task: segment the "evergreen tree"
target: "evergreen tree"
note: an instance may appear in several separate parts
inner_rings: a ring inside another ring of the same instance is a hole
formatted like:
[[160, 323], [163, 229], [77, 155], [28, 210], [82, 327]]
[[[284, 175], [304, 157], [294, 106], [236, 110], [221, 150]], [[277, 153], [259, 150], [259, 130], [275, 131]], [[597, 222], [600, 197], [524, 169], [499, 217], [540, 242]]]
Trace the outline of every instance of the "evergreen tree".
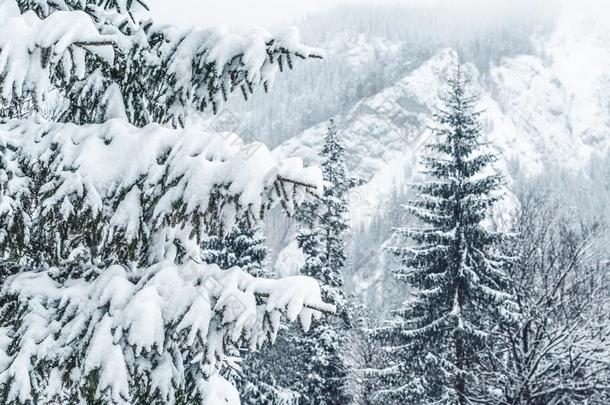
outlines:
[[345, 149], [340, 140], [334, 120], [330, 120], [321, 155], [323, 160], [321, 165], [325, 184], [322, 197], [316, 200], [306, 202], [302, 204], [297, 218], [301, 224], [297, 241], [306, 257], [302, 270], [303, 274], [311, 276], [322, 282], [323, 293], [327, 294], [333, 301], [339, 304], [343, 297], [340, 289], [344, 283], [341, 272], [345, 265], [345, 233], [349, 228], [347, 215], [348, 211], [347, 200], [347, 194], [351, 180], [347, 175], [344, 153]]
[[467, 94], [467, 82], [459, 65], [455, 76], [449, 80], [449, 91], [442, 99], [444, 105], [434, 117], [437, 125], [433, 129], [436, 140], [427, 146], [429, 154], [423, 158], [424, 172], [430, 179], [415, 186], [418, 198], [408, 204], [407, 209], [422, 225], [398, 230], [408, 245], [391, 248], [391, 252], [399, 256], [402, 265], [395, 275], [413, 287], [412, 295], [396, 313], [395, 318], [389, 325], [378, 330], [378, 334], [390, 345], [392, 357], [396, 359], [396, 364], [386, 370], [385, 385], [379, 398], [390, 397], [402, 403], [467, 404], [476, 403], [472, 386], [477, 383], [476, 368], [481, 349], [489, 342], [490, 331], [497, 320], [506, 315], [510, 296], [507, 292], [505, 269], [508, 261], [500, 254], [498, 246], [504, 235], [488, 230], [483, 224], [498, 196], [502, 179], [490, 166], [497, 158], [486, 150], [481, 138], [480, 112], [475, 110], [476, 97]]
[[346, 335], [340, 330], [348, 321], [345, 300], [341, 289], [343, 285], [342, 271], [346, 261], [344, 237], [349, 226], [347, 222], [347, 193], [349, 186], [344, 155], [345, 149], [340, 140], [335, 123], [331, 119], [321, 154], [323, 158], [322, 168], [325, 185], [322, 197], [316, 201], [304, 203], [297, 218], [302, 223], [296, 240], [306, 257], [301, 273], [313, 277], [321, 283], [322, 297], [338, 307], [342, 319], [325, 319], [307, 336], [295, 337], [296, 344], [303, 348], [302, 356], [310, 361], [304, 363], [303, 376], [299, 380], [298, 391], [303, 395], [302, 402], [310, 404], [347, 404], [350, 398], [347, 388], [348, 367], [342, 354], [343, 347], [346, 342]]
[[264, 264], [267, 253], [266, 242], [259, 224], [250, 224], [246, 217], [235, 223], [226, 235], [217, 235], [213, 234], [205, 236], [202, 245], [201, 258], [207, 263], [216, 264], [223, 269], [229, 269], [233, 267], [238, 267], [255, 277], [270, 276], [266, 271]]
[[[213, 260], [230, 269], [202, 262], [202, 246], [211, 230], [226, 229], [239, 218], [255, 224], [278, 202], [290, 213], [305, 195], [322, 191], [322, 174], [318, 168], [306, 168], [295, 158], [286, 163], [276, 161], [263, 145], [256, 155], [237, 135], [226, 136], [195, 129], [174, 129], [145, 123], [166, 123], [178, 128], [189, 110], [218, 109], [234, 90], [248, 96], [258, 85], [268, 88], [277, 72], [292, 64], [294, 57], [311, 57], [309, 48], [301, 46], [293, 29], [274, 37], [263, 32], [242, 38], [218, 30], [182, 29], [139, 18], [143, 0], [3, 0], [0, 9], [0, 402], [10, 404], [88, 403], [93, 404], [239, 404], [238, 392], [222, 375], [238, 360], [240, 348], [255, 352], [278, 335], [283, 317], [308, 327], [319, 312], [331, 312], [334, 308], [321, 300], [319, 283], [307, 277], [272, 280], [251, 276], [263, 251], [257, 235], [234, 233], [235, 255], [221, 254]], [[52, 121], [39, 115], [54, 99], [60, 110]]]

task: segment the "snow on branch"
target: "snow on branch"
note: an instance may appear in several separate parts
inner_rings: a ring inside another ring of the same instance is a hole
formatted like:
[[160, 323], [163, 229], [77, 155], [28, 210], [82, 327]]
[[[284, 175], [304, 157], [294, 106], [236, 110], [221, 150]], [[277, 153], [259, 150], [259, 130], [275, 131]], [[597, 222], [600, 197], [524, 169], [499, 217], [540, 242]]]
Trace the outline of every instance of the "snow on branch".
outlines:
[[[260, 219], [273, 204], [280, 202], [289, 214], [294, 211], [294, 206], [309, 194], [317, 194], [321, 188], [322, 174], [318, 167], [305, 167], [299, 158], [276, 160], [265, 146], [259, 143], [245, 144], [237, 135], [230, 133], [210, 133], [195, 129], [174, 130], [152, 125], [139, 129], [119, 119], [100, 124], [82, 126], [29, 121], [13, 121], [0, 126], [0, 249], [5, 256], [19, 262], [27, 250], [27, 257], [41, 255], [50, 266], [71, 263], [105, 265], [135, 261], [146, 265], [183, 255], [198, 259], [198, 241], [209, 230], [228, 229], [237, 220], [245, 217], [252, 221]], [[49, 229], [48, 223], [62, 223], [58, 229]], [[25, 222], [29, 232], [23, 232]]]
[[[8, 386], [5, 400], [23, 403], [32, 399], [33, 392], [45, 392], [50, 400], [65, 401], [67, 391], [89, 403], [96, 399], [104, 403], [127, 404], [143, 390], [149, 395], [156, 395], [173, 404], [183, 388], [196, 378], [217, 383], [194, 387], [204, 399], [210, 397], [213, 386], [224, 382], [218, 373], [226, 366], [225, 350], [229, 344], [254, 350], [275, 338], [282, 316], [291, 321], [299, 320], [304, 330], [308, 329], [312, 320], [321, 316], [320, 310], [333, 312], [335, 307], [322, 302], [318, 283], [313, 279], [302, 276], [276, 280], [254, 278], [238, 268], [223, 271], [216, 265], [198, 264], [191, 261], [181, 266], [166, 262], [132, 272], [116, 265], [104, 269], [92, 268], [87, 271], [90, 277], [64, 280], [58, 278], [56, 269], [22, 272], [7, 278], [0, 291], [0, 346], [4, 349], [0, 358], [0, 385]], [[45, 379], [47, 366], [52, 369], [51, 378]]]
[[33, 10], [40, 16], [47, 16], [55, 12], [61, 11], [85, 10], [90, 11], [96, 8], [100, 8], [104, 10], [114, 10], [119, 13], [131, 13], [138, 5], [148, 10], [148, 7], [145, 0], [15, 0], [22, 10]]
[[86, 72], [86, 51], [93, 52], [111, 64], [115, 53], [110, 45], [114, 42], [112, 36], [100, 35], [91, 17], [81, 11], [69, 12], [65, 11], [57, 12], [42, 20], [32, 11], [19, 15], [0, 15], [0, 98], [10, 102], [14, 96], [20, 97], [28, 90], [35, 92], [37, 102], [41, 103], [45, 94], [51, 86], [52, 68], [61, 65], [63, 76], [67, 79], [74, 75], [78, 79], [84, 79]]
[[[139, 89], [129, 88], [129, 83], [123, 84], [124, 93], [135, 91], [142, 97], [148, 114], [154, 115], [157, 122], [170, 123], [174, 126], [183, 126], [187, 107], [192, 106], [201, 111], [211, 107], [214, 113], [219, 111], [232, 93], [237, 91], [247, 100], [261, 84], [266, 92], [272, 87], [278, 72], [293, 68], [295, 59], [321, 58], [321, 51], [301, 44], [297, 28], [289, 28], [273, 34], [261, 29], [254, 31], [247, 35], [236, 35], [219, 28], [195, 28], [179, 31], [175, 27], [153, 26], [147, 29], [149, 49], [142, 49], [139, 55], [133, 56], [134, 68], [139, 70], [143, 77], [152, 76], [157, 80], [139, 82]], [[129, 111], [130, 121], [138, 126], [150, 122], [142, 111]], [[136, 99], [131, 94], [127, 99]]]
[[11, 111], [4, 116], [15, 118], [17, 114], [7, 107], [15, 97], [33, 96], [35, 103], [28, 113], [40, 111], [45, 97], [51, 89], [59, 91], [64, 102], [59, 106], [61, 121], [83, 124], [104, 122], [110, 117], [105, 113], [103, 102], [106, 91], [114, 85], [125, 112], [124, 116], [133, 124], [140, 127], [153, 122], [169, 124], [175, 127], [184, 126], [188, 111], [212, 109], [216, 113], [234, 92], [240, 93], [247, 99], [260, 85], [268, 92], [278, 72], [293, 67], [295, 59], [321, 58], [321, 51], [301, 44], [297, 28], [289, 28], [273, 34], [261, 29], [246, 35], [236, 35], [217, 28], [186, 28], [157, 24], [147, 19], [137, 20], [131, 11], [132, 1], [90, 1], [53, 2], [24, 0], [19, 2], [23, 15], [13, 0], [9, 0], [0, 7], [0, 106]]

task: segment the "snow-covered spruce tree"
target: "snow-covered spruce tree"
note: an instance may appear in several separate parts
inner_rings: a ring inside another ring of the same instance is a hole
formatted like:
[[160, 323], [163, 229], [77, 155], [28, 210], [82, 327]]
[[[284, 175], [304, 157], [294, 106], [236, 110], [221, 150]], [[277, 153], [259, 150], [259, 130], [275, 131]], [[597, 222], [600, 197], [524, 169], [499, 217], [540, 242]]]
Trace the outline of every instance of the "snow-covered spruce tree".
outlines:
[[341, 306], [344, 299], [341, 289], [343, 283], [342, 270], [346, 262], [344, 236], [349, 227], [347, 215], [348, 213], [347, 194], [350, 185], [345, 162], [345, 148], [340, 139], [334, 120], [330, 120], [321, 153], [324, 184], [322, 196], [318, 199], [307, 201], [302, 204], [297, 214], [297, 219], [301, 224], [297, 238], [299, 246], [307, 257], [301, 272], [306, 275], [316, 278], [321, 282], [327, 298]]
[[348, 367], [343, 356], [346, 336], [341, 330], [348, 322], [344, 295], [341, 290], [343, 283], [342, 271], [346, 261], [344, 238], [345, 233], [348, 228], [347, 208], [347, 194], [349, 185], [344, 156], [345, 149], [339, 137], [335, 123], [331, 119], [321, 153], [322, 159], [322, 170], [325, 182], [322, 197], [314, 201], [308, 201], [301, 206], [297, 217], [300, 222], [300, 226], [297, 241], [306, 258], [300, 273], [314, 278], [320, 282], [324, 299], [336, 305], [342, 316], [340, 320], [327, 318], [317, 325], [308, 336], [295, 336], [295, 343], [302, 348], [303, 364], [297, 388], [302, 397], [300, 403], [313, 404], [348, 404], [350, 399], [347, 385]]
[[253, 356], [253, 363], [262, 362], [252, 375], [256, 375], [255, 381], [243, 387], [246, 395], [255, 404], [318, 404], [350, 403], [347, 380], [349, 369], [345, 361], [344, 352], [347, 335], [342, 330], [346, 325], [347, 310], [341, 290], [343, 283], [341, 272], [345, 259], [342, 236], [347, 229], [347, 214], [346, 191], [350, 187], [360, 182], [347, 178], [343, 154], [344, 149], [340, 142], [334, 122], [331, 122], [322, 154], [325, 185], [322, 198], [300, 204], [296, 217], [300, 225], [297, 243], [307, 258], [301, 272], [320, 281], [324, 298], [337, 305], [344, 319], [339, 320], [328, 317], [306, 336], [296, 330], [291, 330], [279, 337], [277, 345]]
[[201, 255], [203, 260], [207, 263], [216, 264], [223, 269], [229, 269], [233, 267], [238, 267], [250, 274], [256, 277], [263, 276], [267, 276], [264, 262], [267, 255], [267, 251], [266, 242], [260, 225], [251, 223], [247, 218], [242, 218], [234, 224], [232, 228], [224, 234], [221, 232], [209, 233], [203, 238]]
[[[253, 276], [271, 278], [272, 274], [265, 268], [265, 262], [267, 251], [265, 240], [260, 225], [252, 223], [245, 218], [236, 222], [228, 232], [217, 231], [206, 235], [202, 243], [202, 249], [201, 256], [204, 261], [211, 264], [216, 264], [222, 269], [229, 269], [236, 266]], [[267, 360], [259, 353], [251, 353], [246, 355], [242, 362], [235, 368], [228, 368], [225, 374], [226, 379], [235, 385], [239, 391], [242, 404], [247, 405], [272, 404], [280, 404], [281, 392], [274, 386], [264, 382], [264, 367], [261, 362]], [[240, 357], [240, 347], [234, 347], [231, 353], [236, 357]]]
[[[187, 110], [219, 106], [234, 88], [242, 87], [246, 95], [258, 84], [269, 85], [282, 63], [312, 53], [291, 32], [276, 38], [262, 32], [244, 39], [210, 30], [184, 30], [137, 21], [133, 1], [1, 1], [0, 5], [0, 219], [0, 401], [9, 404], [89, 403], [94, 404], [202, 404], [238, 403], [237, 392], [220, 374], [233, 362], [229, 355], [235, 347], [255, 350], [276, 337], [282, 317], [299, 321], [306, 330], [313, 319], [335, 307], [322, 301], [318, 283], [307, 277], [270, 280], [254, 277], [236, 266], [226, 270], [202, 261], [201, 245], [209, 231], [229, 227], [239, 218], [257, 223], [274, 203], [280, 203], [289, 214], [303, 198], [322, 189], [322, 172], [316, 168], [304, 168], [298, 159], [275, 160], [262, 144], [246, 145], [235, 135], [209, 133], [196, 129], [173, 130], [156, 125], [136, 127], [151, 122], [179, 123]], [[40, 114], [50, 102], [60, 106], [62, 123], [47, 120]]]
[[408, 204], [407, 208], [422, 225], [398, 230], [406, 245], [391, 248], [391, 252], [399, 257], [402, 265], [395, 275], [414, 288], [412, 295], [395, 314], [395, 319], [376, 333], [388, 343], [391, 357], [397, 361], [384, 372], [384, 387], [379, 393], [380, 403], [389, 398], [401, 403], [468, 404], [477, 402], [472, 389], [477, 383], [476, 368], [480, 351], [488, 341], [489, 333], [496, 321], [507, 315], [511, 297], [507, 292], [505, 269], [507, 261], [497, 248], [503, 234], [490, 231], [483, 224], [498, 196], [502, 177], [489, 166], [496, 158], [486, 150], [481, 140], [480, 113], [475, 110], [476, 98], [467, 94], [467, 81], [458, 65], [456, 73], [449, 81], [449, 90], [442, 100], [444, 105], [434, 117], [437, 124], [433, 130], [437, 139], [426, 147], [430, 154], [423, 158], [424, 173], [429, 179], [414, 186], [419, 198]]

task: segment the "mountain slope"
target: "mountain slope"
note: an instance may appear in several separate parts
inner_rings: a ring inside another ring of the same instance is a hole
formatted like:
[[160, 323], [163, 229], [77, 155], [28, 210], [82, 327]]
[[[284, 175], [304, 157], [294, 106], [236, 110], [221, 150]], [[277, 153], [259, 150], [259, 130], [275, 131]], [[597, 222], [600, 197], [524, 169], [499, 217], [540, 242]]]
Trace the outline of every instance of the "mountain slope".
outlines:
[[[540, 46], [541, 52], [504, 58], [486, 72], [481, 72], [472, 64], [465, 64], [475, 89], [481, 95], [480, 108], [485, 110], [485, 124], [489, 140], [501, 155], [500, 169], [509, 172], [509, 167], [519, 166], [521, 170], [529, 174], [539, 173], [545, 166], [551, 165], [577, 171], [585, 168], [592, 156], [606, 154], [610, 145], [610, 30], [601, 24], [590, 24], [585, 16], [565, 11], [552, 35]], [[428, 138], [427, 124], [448, 75], [457, 62], [458, 54], [454, 49], [443, 49], [393, 85], [372, 96], [362, 100], [350, 110], [336, 117], [348, 148], [348, 164], [353, 174], [368, 181], [353, 196], [352, 213], [359, 219], [367, 219], [379, 212], [380, 207], [393, 188], [410, 180], [421, 148]], [[314, 163], [325, 128], [324, 122], [285, 142], [274, 151], [279, 155], [296, 155]]]
[[[484, 68], [462, 57], [465, 69], [471, 77], [474, 90], [480, 94], [480, 108], [485, 111], [484, 120], [486, 136], [500, 157], [497, 168], [505, 173], [510, 186], [511, 178], [524, 175], [529, 176], [549, 172], [572, 172], [599, 182], [610, 168], [608, 155], [610, 151], [610, 29], [596, 18], [567, 7], [556, 22], [552, 33], [532, 38], [532, 51], [503, 57]], [[401, 300], [405, 292], [391, 293], [396, 288], [390, 270], [393, 265], [384, 254], [383, 247], [395, 226], [406, 225], [410, 220], [399, 208], [404, 199], [403, 188], [417, 176], [417, 159], [430, 134], [427, 127], [447, 78], [457, 62], [459, 52], [454, 48], [445, 48], [436, 52], [407, 73], [399, 80], [372, 96], [364, 98], [348, 110], [335, 116], [347, 148], [347, 163], [353, 175], [363, 178], [367, 182], [350, 193], [350, 211], [354, 231], [348, 246], [350, 261], [345, 271], [348, 290], [373, 303], [383, 296]], [[281, 144], [273, 153], [279, 156], [299, 156], [309, 163], [316, 163], [327, 123], [322, 122]], [[588, 195], [595, 189], [577, 182], [568, 185], [558, 183], [549, 187], [570, 195], [575, 207], [591, 211], [592, 215], [610, 217], [606, 197]], [[507, 219], [514, 206], [511, 198], [507, 198], [496, 210], [496, 219]], [[279, 257], [294, 257], [294, 245], [288, 236]], [[298, 261], [291, 267], [298, 271]]]

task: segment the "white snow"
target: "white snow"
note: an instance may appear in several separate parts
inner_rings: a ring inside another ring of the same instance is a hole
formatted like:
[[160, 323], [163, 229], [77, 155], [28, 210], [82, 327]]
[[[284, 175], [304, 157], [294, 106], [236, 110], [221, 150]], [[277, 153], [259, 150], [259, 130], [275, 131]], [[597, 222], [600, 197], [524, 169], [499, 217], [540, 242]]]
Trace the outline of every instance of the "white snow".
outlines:
[[302, 251], [298, 246], [296, 240], [293, 240], [284, 248], [279, 252], [274, 264], [274, 273], [279, 275], [280, 277], [284, 277], [299, 274], [302, 267], [305, 261], [305, 257]]
[[[218, 404], [218, 399], [234, 405], [239, 403], [235, 389], [217, 375], [223, 368], [224, 337], [229, 337], [237, 344], [244, 343], [254, 351], [277, 334], [280, 318], [285, 317], [291, 322], [298, 318], [305, 331], [321, 311], [334, 311], [334, 307], [321, 301], [319, 285], [315, 280], [302, 276], [276, 280], [257, 279], [237, 268], [223, 271], [215, 265], [200, 265], [191, 261], [183, 265], [164, 262], [131, 274], [118, 265], [107, 269], [93, 269], [99, 276], [90, 282], [80, 279], [57, 283], [50, 278], [53, 270], [23, 272], [8, 278], [0, 291], [1, 296], [15, 295], [26, 314], [19, 330], [0, 329], [0, 348], [5, 349], [11, 340], [10, 335], [15, 334], [22, 341], [15, 354], [7, 355], [3, 349], [0, 359], [0, 384], [12, 379], [9, 398], [24, 401], [31, 399], [31, 380], [36, 373], [36, 362], [55, 359], [59, 374], [85, 376], [96, 370], [99, 374], [96, 397], [110, 399], [119, 404], [130, 404], [130, 383], [145, 371], [152, 372], [153, 385], [167, 398], [171, 394], [173, 380], [184, 381], [185, 366], [197, 365], [205, 381], [202, 393], [210, 404]], [[76, 373], [72, 368], [70, 357], [83, 349], [87, 356]], [[173, 356], [176, 347], [190, 348], [192, 352], [183, 359]], [[264, 300], [266, 305], [257, 305], [256, 297]], [[106, 304], [110, 305], [110, 312], [100, 311]], [[73, 383], [85, 383], [82, 378]], [[64, 318], [65, 312], [73, 315]], [[171, 341], [164, 340], [171, 335]]]
[[105, 109], [103, 116], [103, 122], [111, 119], [121, 119], [127, 121], [128, 119], [126, 110], [123, 101], [120, 87], [116, 83], [112, 83], [106, 90], [102, 98], [101, 102]]
[[15, 0], [0, 0], [0, 24], [4, 23], [6, 19], [17, 16], [20, 14], [19, 8]]
[[202, 405], [240, 405], [239, 393], [237, 391], [229, 382], [217, 374], [214, 374], [205, 384], [204, 390], [208, 393]]
[[607, 18], [600, 18], [608, 8], [592, 1], [584, 0], [581, 2], [566, 2], [563, 11], [558, 20], [556, 29], [548, 42], [543, 49], [543, 53], [550, 58], [550, 66], [557, 76], [570, 102], [568, 106], [568, 116], [574, 133], [583, 139], [587, 145], [603, 145], [610, 135], [610, 108], [610, 69], [610, 28], [607, 23]]
[[[68, 75], [72, 73], [82, 80], [85, 72], [85, 49], [96, 52], [107, 58], [112, 55], [105, 46], [84, 47], [75, 45], [77, 43], [113, 41], [113, 37], [99, 34], [92, 19], [85, 12], [57, 12], [42, 20], [32, 11], [15, 15], [15, 10], [10, 4], [12, 0], [6, 5], [2, 5], [0, 16], [0, 79], [1, 97], [10, 101], [14, 95], [21, 96], [26, 89], [35, 91], [38, 103], [42, 103], [44, 94], [50, 89], [50, 67], [61, 62]], [[43, 53], [44, 49], [52, 51], [47, 55]]]
[[[262, 209], [267, 209], [269, 203], [282, 201], [289, 212], [308, 192], [318, 193], [322, 183], [322, 173], [318, 167], [304, 167], [301, 158], [275, 159], [266, 147], [260, 143], [246, 144], [235, 134], [206, 132], [192, 127], [182, 130], [171, 130], [154, 124], [139, 129], [117, 118], [102, 124], [82, 126], [31, 121], [11, 122], [0, 126], [0, 138], [5, 145], [0, 147], [0, 153], [5, 154], [5, 161], [15, 165], [8, 168], [11, 173], [16, 173], [7, 189], [0, 194], [0, 208], [8, 220], [19, 213], [20, 195], [44, 191], [45, 195], [41, 202], [44, 215], [50, 215], [57, 209], [65, 219], [71, 214], [86, 216], [101, 215], [108, 227], [108, 243], [122, 236], [129, 243], [141, 232], [150, 232], [183, 206], [183, 219], [197, 212], [205, 217], [223, 217], [226, 224], [234, 221], [238, 213], [247, 213], [253, 218], [259, 218]], [[33, 183], [21, 173], [20, 165], [48, 161], [50, 171], [39, 191], [31, 188]], [[212, 206], [211, 198], [216, 191], [225, 198], [223, 206]], [[225, 203], [233, 196], [238, 205]], [[113, 213], [106, 210], [107, 205], [116, 207]], [[156, 197], [154, 204], [146, 203], [152, 196]], [[153, 234], [153, 240], [164, 240], [165, 236], [158, 238]], [[160, 232], [171, 231], [165, 227]]]

